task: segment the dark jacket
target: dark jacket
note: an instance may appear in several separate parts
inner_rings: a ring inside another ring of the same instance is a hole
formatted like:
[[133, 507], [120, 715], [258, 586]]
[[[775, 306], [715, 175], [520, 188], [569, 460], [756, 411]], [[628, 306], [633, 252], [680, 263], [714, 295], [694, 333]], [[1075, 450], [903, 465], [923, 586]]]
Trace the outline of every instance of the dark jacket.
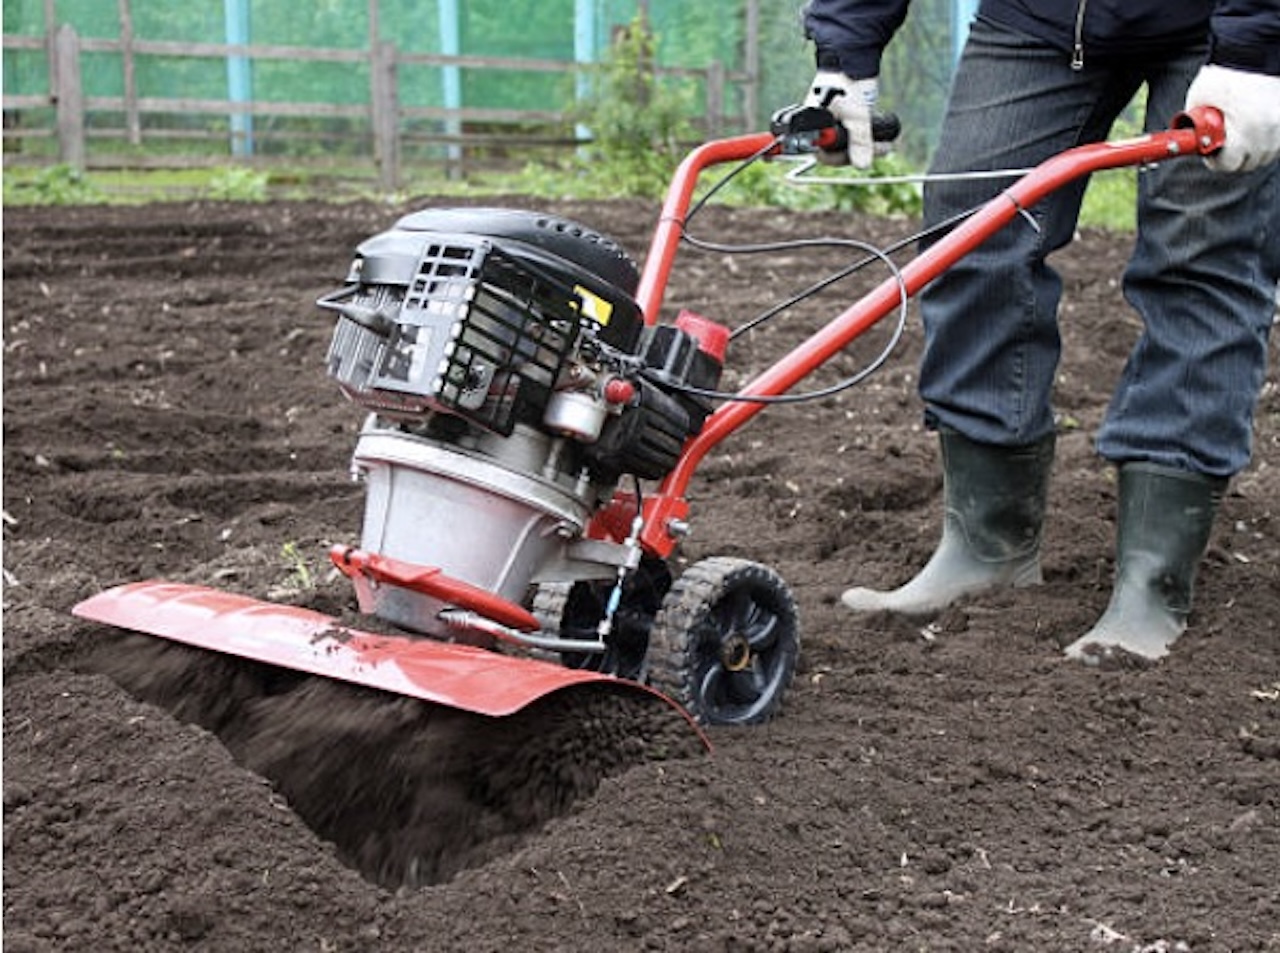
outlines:
[[[1209, 41], [1211, 63], [1280, 76], [1280, 0], [1040, 0], [981, 0], [978, 15], [1062, 49], [1067, 56], [1082, 62], [1094, 56], [1102, 58], [1157, 54]], [[816, 43], [819, 67], [838, 69], [858, 79], [878, 75], [881, 53], [906, 16], [909, 0], [810, 0], [805, 11], [805, 35]]]

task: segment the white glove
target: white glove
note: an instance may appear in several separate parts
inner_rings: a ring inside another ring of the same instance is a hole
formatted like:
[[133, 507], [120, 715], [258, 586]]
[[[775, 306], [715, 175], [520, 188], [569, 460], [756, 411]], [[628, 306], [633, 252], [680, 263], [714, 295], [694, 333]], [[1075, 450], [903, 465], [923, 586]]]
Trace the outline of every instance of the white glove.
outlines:
[[858, 168], [869, 168], [876, 153], [872, 132], [872, 116], [878, 97], [878, 78], [853, 79], [839, 71], [819, 70], [815, 76], [805, 101], [804, 106], [818, 106], [829, 111], [847, 129], [848, 139], [847, 154], [824, 151], [817, 154], [821, 162], [834, 165], [850, 164]]
[[1185, 106], [1189, 109], [1200, 106], [1214, 106], [1222, 112], [1225, 125], [1225, 142], [1220, 151], [1204, 160], [1212, 170], [1223, 172], [1242, 172], [1254, 169], [1280, 158], [1280, 77], [1214, 65], [1206, 65], [1199, 70], [1188, 91]]

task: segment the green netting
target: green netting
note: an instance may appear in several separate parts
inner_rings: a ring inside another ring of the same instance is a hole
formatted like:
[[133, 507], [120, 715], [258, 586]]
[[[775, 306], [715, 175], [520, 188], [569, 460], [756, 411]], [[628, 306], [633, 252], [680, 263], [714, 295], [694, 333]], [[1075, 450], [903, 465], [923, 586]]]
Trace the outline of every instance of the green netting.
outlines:
[[46, 95], [49, 91], [48, 65], [44, 51], [6, 50], [4, 54], [3, 67], [3, 80], [5, 93], [19, 95]]
[[[575, 0], [468, 0], [455, 4], [458, 52], [471, 55], [571, 62], [575, 59]], [[309, 0], [303, 17], [295, 0], [251, 0], [247, 5], [251, 44], [365, 50], [370, 43], [369, 0]], [[703, 67], [716, 60], [733, 68], [741, 58], [741, 0], [706, 0], [696, 5], [654, 0], [649, 12], [658, 38], [661, 64]], [[263, 58], [252, 62], [253, 95], [256, 100], [355, 103], [367, 100], [368, 69], [354, 64], [286, 61]], [[466, 69], [458, 71], [463, 104], [474, 107], [516, 109], [556, 108], [573, 95], [574, 83], [567, 74]], [[175, 4], [170, 0], [130, 0], [134, 39], [179, 42], [226, 43], [228, 38], [224, 3]], [[152, 55], [136, 56], [138, 95], [212, 99], [226, 94], [226, 63], [218, 58], [190, 60]], [[378, 4], [380, 37], [407, 53], [441, 53], [444, 49], [440, 3], [420, 0], [383, 0]], [[118, 5], [100, 0], [56, 0], [57, 22], [71, 24], [83, 39], [117, 39], [121, 33]], [[46, 93], [49, 72], [42, 52], [14, 50], [5, 55], [5, 90], [13, 95]], [[113, 54], [85, 54], [81, 66], [86, 96], [118, 96], [122, 88], [121, 57]], [[401, 79], [406, 105], [444, 105], [446, 80], [440, 68], [409, 66]], [[606, 50], [611, 34], [636, 16], [636, 4], [610, 0], [593, 0], [594, 46], [598, 54]], [[3, 0], [5, 34], [44, 37], [44, 0]]]
[[[602, 57], [615, 33], [637, 17], [638, 3], [629, 0], [377, 0], [379, 36], [405, 54], [437, 54], [452, 48], [467, 55], [574, 62], [579, 14], [587, 11], [594, 26], [589, 45]], [[916, 0], [905, 29], [886, 56], [883, 83], [886, 104], [903, 116], [912, 153], [920, 154], [927, 132], [935, 128], [950, 73], [949, 0]], [[408, 63], [397, 69], [400, 102], [408, 108], [452, 106], [514, 110], [562, 110], [572, 103], [580, 84], [571, 73], [444, 68]], [[704, 68], [718, 62], [730, 73], [744, 73], [746, 0], [651, 0], [646, 4], [661, 66]], [[370, 44], [370, 0], [246, 0], [250, 44], [366, 51]], [[369, 102], [370, 69], [366, 62], [336, 63], [257, 58], [247, 67], [251, 98], [260, 102], [300, 102], [356, 105]], [[757, 89], [761, 123], [773, 109], [801, 97], [812, 72], [812, 52], [801, 36], [799, 0], [759, 0], [761, 64]], [[129, 0], [134, 36], [139, 41], [227, 43], [227, 1]], [[229, 71], [225, 57], [194, 58], [141, 54], [134, 58], [139, 97], [228, 99]], [[120, 35], [119, 3], [108, 0], [55, 0], [57, 22], [72, 25], [82, 38], [115, 39]], [[48, 92], [49, 70], [44, 51], [9, 49], [4, 56], [4, 91], [11, 95], [42, 95]], [[80, 64], [87, 97], [117, 97], [124, 91], [121, 55], [86, 51]], [[4, 34], [44, 38], [46, 0], [3, 0]], [[695, 110], [705, 104], [706, 86], [695, 78], [667, 81], [684, 87]], [[442, 39], [442, 11], [454, 12], [457, 36]], [[724, 107], [736, 115], [743, 104], [741, 91], [730, 86]]]

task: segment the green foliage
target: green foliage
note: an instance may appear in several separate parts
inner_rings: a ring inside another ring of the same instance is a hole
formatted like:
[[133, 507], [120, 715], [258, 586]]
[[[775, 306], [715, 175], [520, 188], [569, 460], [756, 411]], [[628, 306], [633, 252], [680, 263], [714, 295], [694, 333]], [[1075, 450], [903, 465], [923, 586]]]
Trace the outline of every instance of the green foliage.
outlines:
[[687, 143], [697, 137], [690, 118], [691, 106], [685, 92], [659, 82], [655, 69], [657, 38], [640, 17], [619, 35], [593, 77], [592, 89], [575, 112], [575, 118], [590, 130], [591, 142], [584, 148], [579, 167], [581, 174], [610, 183], [615, 195], [651, 196], [663, 193]]
[[[862, 183], [837, 189], [835, 207], [839, 209], [852, 210], [874, 215], [890, 217], [918, 217], [923, 211], [922, 187], [918, 184], [909, 182]], [[859, 179], [869, 180], [907, 177], [918, 172], [907, 160], [894, 153], [876, 159], [872, 169], [860, 171]]]
[[267, 173], [242, 166], [228, 166], [215, 171], [207, 186], [207, 197], [217, 200], [258, 202], [265, 201], [268, 197], [267, 189], [269, 178]]
[[[274, 196], [315, 198], [321, 187], [300, 175], [301, 186], [292, 191], [271, 186], [279, 172], [270, 177], [267, 173], [244, 167], [228, 167], [216, 169], [120, 169], [96, 170], [90, 175], [78, 173], [69, 166], [36, 167], [15, 165], [4, 172], [4, 203], [10, 205], [140, 204], [164, 201], [204, 199], [258, 202]], [[338, 198], [352, 198], [364, 194], [349, 190], [340, 194], [327, 184], [326, 192]]]
[[295, 542], [289, 541], [283, 544], [281, 550], [281, 557], [289, 573], [286, 587], [291, 590], [298, 591], [309, 591], [315, 589], [315, 578], [306, 559]]
[[890, 217], [917, 217], [922, 211], [921, 189], [917, 184], [896, 182], [874, 183], [874, 179], [906, 176], [914, 173], [908, 162], [894, 155], [877, 158], [871, 170], [864, 170], [818, 166], [812, 174], [824, 180], [806, 183], [804, 175], [794, 181], [785, 177], [788, 167], [779, 163], [757, 162], [741, 170], [717, 194], [717, 200], [735, 205], [780, 207], [807, 210], [843, 210]]
[[830, 199], [813, 189], [795, 187], [784, 178], [786, 168], [773, 163], [759, 161], [742, 168], [716, 193], [716, 200], [727, 204], [743, 206], [774, 207], [801, 209], [823, 207]]
[[1132, 231], [1136, 229], [1137, 173], [1131, 169], [1120, 169], [1095, 174], [1091, 179], [1085, 194], [1080, 217], [1080, 226], [1106, 229], [1113, 231]]
[[69, 165], [61, 164], [40, 169], [29, 178], [4, 175], [4, 202], [8, 204], [31, 205], [56, 205], [90, 204], [102, 201], [101, 194], [83, 173]]

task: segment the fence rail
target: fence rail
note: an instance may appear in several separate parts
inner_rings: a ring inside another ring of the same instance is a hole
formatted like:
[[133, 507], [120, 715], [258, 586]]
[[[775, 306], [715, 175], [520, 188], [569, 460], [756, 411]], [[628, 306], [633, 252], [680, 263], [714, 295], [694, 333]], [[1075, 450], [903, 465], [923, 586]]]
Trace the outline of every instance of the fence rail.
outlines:
[[[210, 164], [210, 143], [225, 142], [227, 154], [261, 165], [302, 163], [298, 155], [265, 154], [261, 147], [250, 161], [245, 155], [245, 117], [333, 121], [323, 132], [294, 128], [254, 130], [253, 139], [278, 145], [311, 141], [339, 144], [356, 158], [372, 159], [382, 188], [392, 191], [401, 185], [406, 147], [434, 149], [449, 175], [460, 175], [494, 153], [526, 155], [529, 149], [566, 149], [584, 141], [569, 108], [517, 109], [404, 105], [401, 94], [401, 71], [413, 67], [561, 74], [575, 79], [584, 68], [580, 63], [484, 56], [405, 53], [389, 42], [378, 42], [369, 49], [334, 49], [272, 45], [241, 45], [81, 37], [66, 23], [48, 37], [4, 35], [3, 50], [44, 51], [49, 61], [48, 95], [3, 95], [5, 163], [34, 160], [22, 144], [55, 138], [56, 156], [46, 148], [39, 157], [78, 168], [105, 167], [201, 166]], [[137, 57], [345, 63], [368, 71], [368, 89], [365, 101], [352, 104], [247, 99], [140, 96], [135, 79]], [[755, 77], [713, 64], [705, 68], [657, 68], [658, 76], [697, 80], [705, 92], [700, 131], [712, 136], [751, 127]], [[88, 96], [82, 83], [81, 58], [84, 53], [121, 55], [123, 96]], [[727, 113], [726, 104], [735, 90], [745, 105], [737, 114]], [[172, 142], [202, 143], [205, 148], [175, 152]], [[97, 142], [124, 142], [133, 148], [95, 148]], [[148, 143], [166, 145], [158, 154], [147, 154]]]

